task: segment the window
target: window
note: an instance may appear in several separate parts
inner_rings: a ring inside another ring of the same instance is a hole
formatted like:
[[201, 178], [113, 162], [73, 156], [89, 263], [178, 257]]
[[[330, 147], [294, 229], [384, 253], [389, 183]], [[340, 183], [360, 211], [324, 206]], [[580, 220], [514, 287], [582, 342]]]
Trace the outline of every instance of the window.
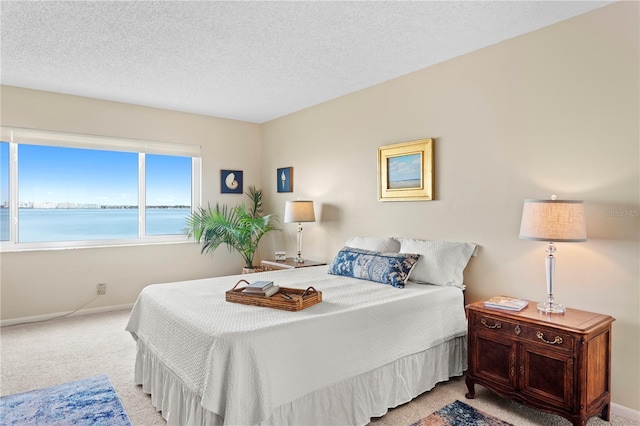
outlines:
[[62, 241], [78, 241], [102, 239], [129, 239], [138, 238], [138, 153], [108, 151], [33, 145], [18, 145], [18, 242], [24, 243]]
[[199, 204], [200, 170], [199, 147], [45, 132], [23, 129], [2, 129], [2, 141], [0, 146], [2, 250], [37, 248], [70, 247], [186, 240], [183, 234], [186, 217], [192, 212], [192, 206]]
[[147, 154], [146, 159], [146, 235], [162, 235], [181, 234], [185, 225], [185, 219], [191, 212], [191, 159], [186, 157]]
[[0, 142], [0, 241], [9, 241], [9, 223], [10, 219], [9, 210], [9, 144], [5, 142]]

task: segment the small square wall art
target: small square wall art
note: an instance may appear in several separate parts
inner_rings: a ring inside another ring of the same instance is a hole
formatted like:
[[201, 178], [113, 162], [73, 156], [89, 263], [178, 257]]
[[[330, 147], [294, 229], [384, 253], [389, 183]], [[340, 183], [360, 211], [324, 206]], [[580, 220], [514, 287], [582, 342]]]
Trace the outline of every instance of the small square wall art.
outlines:
[[221, 193], [234, 194], [243, 194], [243, 172], [235, 170], [221, 170]]

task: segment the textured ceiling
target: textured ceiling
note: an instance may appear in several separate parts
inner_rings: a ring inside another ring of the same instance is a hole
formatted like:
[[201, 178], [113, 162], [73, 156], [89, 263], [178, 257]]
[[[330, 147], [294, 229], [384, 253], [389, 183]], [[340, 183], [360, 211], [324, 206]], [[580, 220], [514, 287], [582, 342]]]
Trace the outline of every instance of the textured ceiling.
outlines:
[[606, 5], [608, 1], [502, 1], [324, 2], [102, 1], [1, 1], [1, 84], [91, 97], [259, 123], [365, 88]]

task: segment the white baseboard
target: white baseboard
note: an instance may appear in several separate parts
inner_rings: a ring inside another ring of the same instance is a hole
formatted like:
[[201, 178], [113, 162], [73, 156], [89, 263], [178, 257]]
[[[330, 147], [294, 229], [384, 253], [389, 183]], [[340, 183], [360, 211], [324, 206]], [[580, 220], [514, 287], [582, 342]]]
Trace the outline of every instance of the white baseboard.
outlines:
[[611, 402], [611, 413], [624, 418], [638, 422], [640, 422], [640, 412]]
[[95, 308], [83, 309], [73, 313], [63, 312], [19, 318], [0, 320], [0, 327], [15, 325], [19, 324], [45, 321], [65, 316], [68, 317], [72, 317], [93, 314], [98, 313], [115, 311], [119, 310], [130, 309], [133, 307], [133, 303], [127, 303], [129, 304], [115, 305]]

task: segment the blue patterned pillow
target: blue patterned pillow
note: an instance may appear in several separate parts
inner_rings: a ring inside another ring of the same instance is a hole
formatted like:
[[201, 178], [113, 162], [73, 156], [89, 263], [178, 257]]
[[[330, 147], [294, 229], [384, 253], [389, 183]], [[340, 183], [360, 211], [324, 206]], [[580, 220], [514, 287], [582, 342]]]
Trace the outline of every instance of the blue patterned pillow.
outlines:
[[405, 283], [408, 278], [420, 255], [416, 254], [394, 253], [382, 253], [360, 249], [345, 247], [338, 252], [328, 270], [329, 274], [345, 276], [373, 281], [391, 285], [398, 288], [404, 288]]

